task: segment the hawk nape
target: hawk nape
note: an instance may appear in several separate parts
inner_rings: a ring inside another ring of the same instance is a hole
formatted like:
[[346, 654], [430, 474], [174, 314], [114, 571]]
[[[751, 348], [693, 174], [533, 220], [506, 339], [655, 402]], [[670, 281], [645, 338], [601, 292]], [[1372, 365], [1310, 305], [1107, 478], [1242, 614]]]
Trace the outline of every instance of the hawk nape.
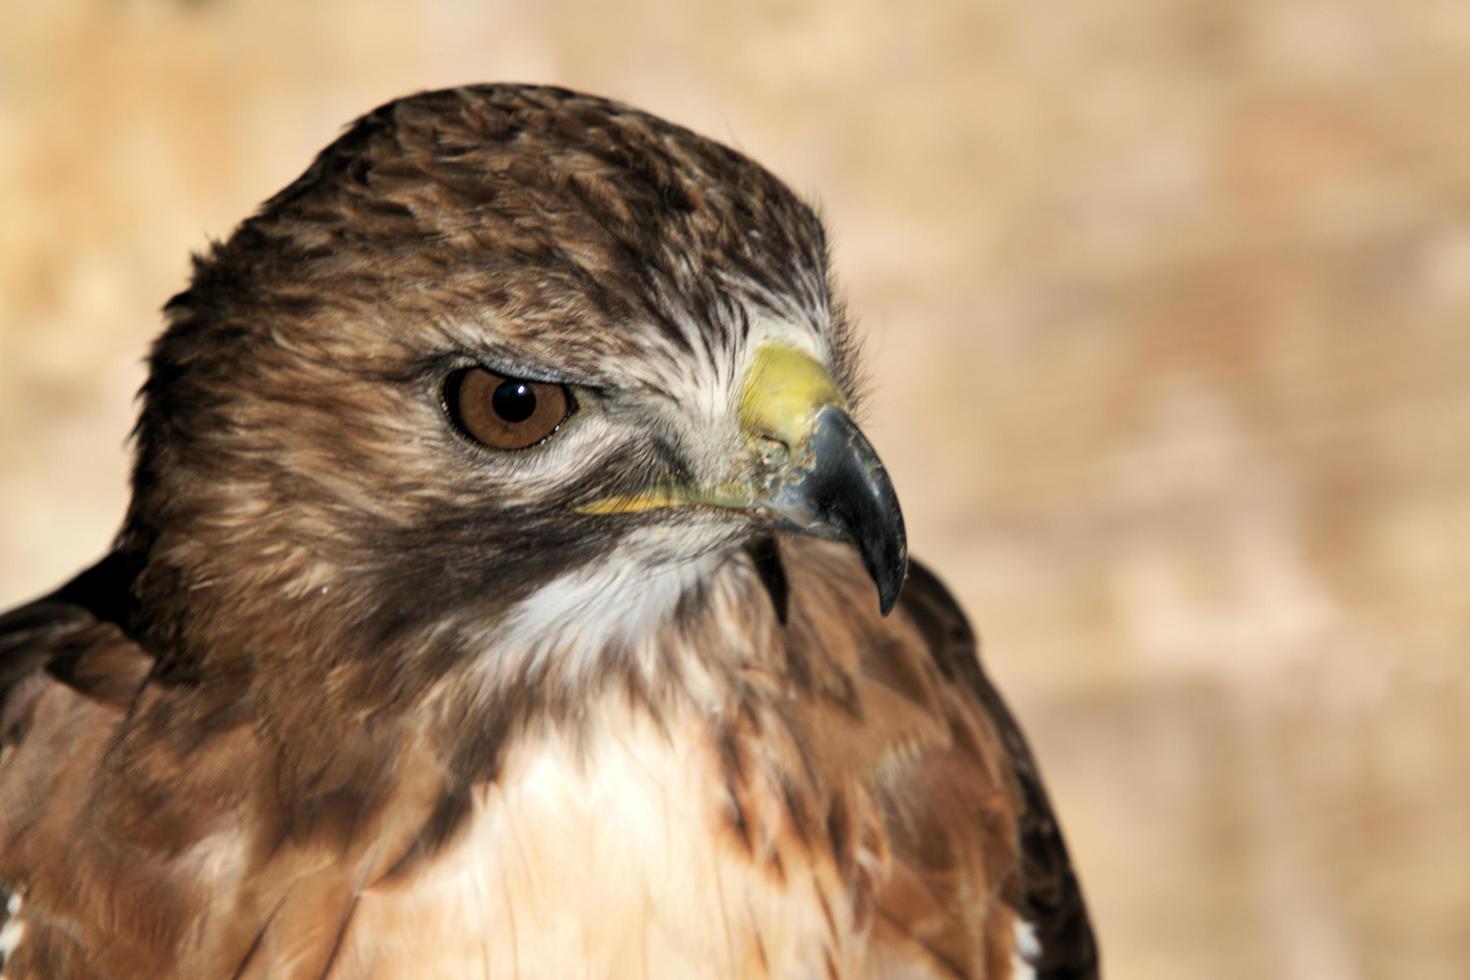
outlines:
[[0, 870], [5, 978], [28, 978], [1096, 977], [1089, 920], [1034, 764], [1017, 727], [981, 670], [966, 620], [934, 577], [909, 563], [897, 497], [874, 451], [853, 421], [855, 348], [831, 284], [821, 223], [777, 178], [728, 148], [623, 105], [558, 89], [499, 84], [416, 95], [362, 117], [300, 177], [195, 264], [191, 286], [171, 301], [142, 395], [131, 504], [112, 553], [61, 589], [0, 619]]

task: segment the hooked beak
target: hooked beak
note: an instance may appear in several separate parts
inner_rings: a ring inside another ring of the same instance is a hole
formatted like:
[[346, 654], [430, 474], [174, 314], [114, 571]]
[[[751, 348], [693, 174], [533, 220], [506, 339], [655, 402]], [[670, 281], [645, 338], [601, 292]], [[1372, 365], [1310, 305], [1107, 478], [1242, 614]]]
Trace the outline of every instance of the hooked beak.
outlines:
[[740, 428], [752, 461], [750, 479], [713, 489], [662, 487], [642, 494], [598, 500], [580, 509], [592, 513], [617, 513], [699, 505], [741, 511], [783, 529], [847, 543], [856, 550], [877, 589], [881, 612], [886, 615], [896, 601], [908, 571], [904, 522], [894, 489], [875, 451], [848, 414], [841, 392], [821, 363], [793, 347], [769, 342], [756, 350], [742, 387], [739, 411]]
[[895, 603], [907, 574], [906, 534], [895, 491], [874, 449], [844, 409], [832, 405], [819, 411], [800, 462], [786, 469], [764, 504], [776, 516], [778, 526], [853, 545], [878, 591], [881, 612], [886, 615]]

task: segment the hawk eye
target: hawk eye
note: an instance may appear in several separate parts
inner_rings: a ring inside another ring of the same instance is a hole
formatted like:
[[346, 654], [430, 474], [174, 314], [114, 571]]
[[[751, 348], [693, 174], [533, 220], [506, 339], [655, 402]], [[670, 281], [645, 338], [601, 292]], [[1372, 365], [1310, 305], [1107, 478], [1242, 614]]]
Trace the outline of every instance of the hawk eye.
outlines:
[[444, 401], [451, 419], [465, 434], [488, 447], [505, 450], [526, 449], [546, 438], [562, 424], [576, 406], [565, 386], [506, 377], [479, 366], [458, 370], [447, 379], [444, 391]]

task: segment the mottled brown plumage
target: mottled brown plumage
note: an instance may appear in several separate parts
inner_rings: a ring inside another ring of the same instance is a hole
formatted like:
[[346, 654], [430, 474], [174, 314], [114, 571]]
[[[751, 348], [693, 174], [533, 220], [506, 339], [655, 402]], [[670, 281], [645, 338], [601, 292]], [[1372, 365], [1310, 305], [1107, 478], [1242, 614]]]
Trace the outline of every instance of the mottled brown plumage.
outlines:
[[[560, 90], [511, 85], [455, 89], [396, 101], [360, 120], [299, 179], [198, 262], [190, 289], [171, 301], [144, 392], [132, 505], [112, 554], [59, 591], [0, 619], [0, 881], [16, 898], [0, 942], [7, 977], [761, 976], [1096, 977], [1096, 949], [1068, 858], [1025, 741], [981, 669], [965, 619], [932, 575], [915, 566], [890, 616], [880, 614], [905, 565], [902, 525], [886, 476], [848, 416], [857, 368], [817, 218], [772, 175], [729, 149], [624, 106]], [[495, 450], [457, 428], [445, 381], [472, 364], [564, 390], [574, 411], [554, 433], [525, 449]]]

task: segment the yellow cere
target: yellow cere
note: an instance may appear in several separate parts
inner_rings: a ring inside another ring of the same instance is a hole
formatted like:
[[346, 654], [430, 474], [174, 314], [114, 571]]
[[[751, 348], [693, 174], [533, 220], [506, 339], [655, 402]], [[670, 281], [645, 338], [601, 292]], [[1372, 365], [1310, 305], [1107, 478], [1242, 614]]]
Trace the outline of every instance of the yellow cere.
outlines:
[[740, 427], [750, 436], [770, 436], [792, 448], [802, 444], [811, 435], [817, 413], [826, 406], [846, 404], [842, 394], [825, 368], [808, 354], [788, 345], [767, 342], [757, 349], [742, 388], [739, 410]]

